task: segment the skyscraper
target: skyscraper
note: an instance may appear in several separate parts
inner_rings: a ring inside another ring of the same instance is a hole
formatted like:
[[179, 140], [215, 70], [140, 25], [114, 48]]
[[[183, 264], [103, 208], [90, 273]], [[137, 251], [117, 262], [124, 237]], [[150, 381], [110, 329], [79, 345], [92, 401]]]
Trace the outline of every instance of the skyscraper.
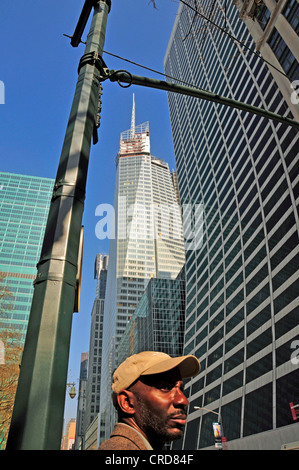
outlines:
[[108, 256], [97, 254], [96, 256], [94, 270], [94, 277], [97, 281], [96, 288], [96, 295], [91, 314], [90, 344], [89, 349], [88, 376], [86, 391], [86, 409], [84, 415], [84, 428], [85, 432], [99, 412], [100, 394], [101, 370], [103, 331], [103, 321], [105, 297], [106, 284], [108, 264]]
[[152, 278], [149, 282], [125, 331], [118, 345], [118, 362], [119, 364], [129, 356], [144, 351], [158, 351], [166, 353], [173, 357], [182, 355], [184, 342], [185, 304], [185, 292], [184, 269], [183, 267], [181, 276], [179, 275], [177, 279], [164, 279]]
[[81, 354], [80, 375], [79, 379], [78, 400], [76, 421], [75, 444], [75, 450], [84, 449], [84, 440], [85, 436], [84, 429], [84, 422], [86, 406], [86, 393], [88, 370], [88, 353], [86, 352]]
[[[186, 251], [186, 333], [184, 353], [194, 353], [201, 361], [202, 371], [197, 377], [188, 382], [186, 389], [190, 399], [190, 413], [183, 440], [174, 444], [175, 448], [195, 449], [214, 446], [212, 423], [219, 412], [230, 449], [262, 448], [277, 449], [282, 443], [298, 440], [298, 424], [293, 421], [290, 404], [298, 402], [299, 371], [297, 361], [291, 358], [298, 336], [299, 249], [298, 230], [299, 165], [298, 150], [298, 133], [292, 128], [231, 108], [185, 96], [169, 93], [168, 97], [181, 203], [203, 204], [204, 214], [203, 242], [199, 249]], [[262, 58], [242, 47], [243, 43], [254, 49], [254, 44], [247, 28], [233, 2], [194, 2], [189, 0], [186, 5], [180, 4], [166, 53], [164, 64], [167, 75], [215, 93], [268, 109], [277, 113], [293, 117], [285, 100]], [[193, 405], [202, 408], [195, 411]]]
[[36, 177], [0, 172], [0, 271], [5, 274], [4, 283], [13, 296], [11, 300], [12, 308], [0, 321], [0, 328], [8, 328], [17, 329], [22, 335], [26, 334], [33, 292], [33, 282], [37, 274], [36, 265], [39, 260], [54, 184], [54, 179]]
[[113, 370], [117, 362], [117, 346], [150, 278], [175, 279], [184, 264], [185, 259], [181, 217], [170, 172], [167, 163], [151, 154], [150, 147], [149, 122], [135, 126], [135, 103], [133, 97], [133, 107], [131, 128], [121, 134], [119, 150], [116, 160], [117, 169], [114, 202], [115, 224], [115, 234], [110, 240], [109, 263], [104, 314], [102, 378], [101, 387], [101, 418], [106, 422], [106, 437], [110, 435], [110, 431], [114, 421], [114, 414], [111, 408], [111, 379]]

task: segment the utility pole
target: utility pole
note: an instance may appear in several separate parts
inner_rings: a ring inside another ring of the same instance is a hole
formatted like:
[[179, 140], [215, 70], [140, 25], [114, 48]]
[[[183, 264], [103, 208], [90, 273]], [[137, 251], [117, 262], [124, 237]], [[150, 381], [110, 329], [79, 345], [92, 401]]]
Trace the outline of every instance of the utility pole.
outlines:
[[6, 450], [60, 450], [61, 441], [72, 319], [77, 303], [76, 295], [79, 269], [78, 256], [82, 247], [82, 222], [89, 157], [92, 136], [95, 140], [95, 124], [101, 87], [100, 79], [107, 18], [111, 7], [111, 0], [86, 0], [78, 24], [71, 42], [73, 47], [77, 47], [90, 13], [94, 6], [94, 12], [84, 54], [79, 64], [78, 79], [61, 154], [44, 239], [37, 275], [34, 285], [34, 292], [21, 366], [19, 379], [11, 425]]

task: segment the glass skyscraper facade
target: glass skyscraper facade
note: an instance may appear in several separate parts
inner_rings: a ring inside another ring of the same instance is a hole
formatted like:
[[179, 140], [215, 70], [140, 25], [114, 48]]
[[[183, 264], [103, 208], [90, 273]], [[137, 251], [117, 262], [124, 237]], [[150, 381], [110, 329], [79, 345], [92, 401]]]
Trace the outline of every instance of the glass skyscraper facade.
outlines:
[[133, 104], [132, 122], [130, 130], [121, 133], [119, 150], [116, 160], [117, 167], [114, 204], [115, 230], [110, 239], [109, 262], [104, 313], [101, 390], [100, 406], [101, 412], [101, 422], [105, 421], [105, 434], [101, 438], [109, 437], [114, 421], [114, 412], [111, 400], [111, 388], [112, 374], [118, 362], [117, 353], [118, 344], [143, 294], [149, 280], [153, 278], [175, 279], [185, 263], [184, 245], [181, 213], [177, 200], [173, 180], [167, 163], [151, 154], [150, 145], [149, 122], [135, 126], [135, 104]]
[[0, 320], [0, 328], [8, 328], [17, 329], [22, 335], [26, 333], [30, 311], [33, 292], [33, 282], [37, 273], [36, 266], [39, 260], [55, 179], [44, 178], [0, 172], [0, 271], [5, 275], [3, 283], [13, 295], [9, 302], [13, 307]]
[[181, 355], [183, 351], [184, 339], [185, 309], [185, 291], [184, 270], [182, 270], [183, 274], [182, 278], [172, 279], [164, 279], [152, 278], [149, 282], [143, 295], [118, 345], [118, 364], [122, 362], [128, 357], [134, 354], [144, 351], [158, 351], [166, 353], [173, 357]]
[[[299, 440], [299, 424], [293, 421], [289, 403], [298, 403], [299, 375], [298, 361], [291, 359], [299, 335], [299, 263], [298, 214], [299, 180], [298, 133], [294, 129], [239, 110], [169, 92], [168, 97], [181, 204], [202, 204], [204, 224], [202, 245], [198, 249], [186, 251], [186, 327], [184, 353], [193, 353], [200, 359], [202, 368], [198, 376], [187, 383], [186, 389], [190, 402], [190, 412], [183, 439], [174, 443], [173, 448], [194, 449], [214, 446], [212, 423], [215, 419], [215, 412], [220, 414], [229, 449], [256, 448], [275, 448], [293, 435], [293, 440]], [[279, 114], [293, 117], [275, 81], [261, 58], [244, 49], [233, 37], [254, 48], [252, 38], [233, 3], [211, 2], [205, 0], [200, 2], [187, 1], [190, 6], [180, 4], [164, 61], [165, 73], [169, 76], [221, 95], [268, 109]], [[207, 18], [218, 24], [223, 30], [211, 25]], [[194, 405], [205, 409], [194, 410]]]

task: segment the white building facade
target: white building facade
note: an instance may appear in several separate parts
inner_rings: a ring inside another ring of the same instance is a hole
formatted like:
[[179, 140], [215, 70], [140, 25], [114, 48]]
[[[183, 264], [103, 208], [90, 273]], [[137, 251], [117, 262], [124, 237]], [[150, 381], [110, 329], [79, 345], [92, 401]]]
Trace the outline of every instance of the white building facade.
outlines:
[[110, 240], [109, 261], [104, 318], [102, 365], [101, 398], [100, 406], [101, 414], [100, 441], [110, 436], [114, 421], [114, 412], [111, 401], [111, 379], [113, 371], [118, 364], [117, 353], [117, 346], [150, 279], [155, 278], [175, 279], [184, 265], [185, 259], [181, 212], [177, 200], [171, 174], [167, 163], [151, 155], [149, 129], [148, 122], [135, 127], [135, 105], [133, 104], [132, 122], [131, 129], [121, 133], [119, 151], [115, 161], [117, 167], [114, 206], [115, 223], [113, 235]]

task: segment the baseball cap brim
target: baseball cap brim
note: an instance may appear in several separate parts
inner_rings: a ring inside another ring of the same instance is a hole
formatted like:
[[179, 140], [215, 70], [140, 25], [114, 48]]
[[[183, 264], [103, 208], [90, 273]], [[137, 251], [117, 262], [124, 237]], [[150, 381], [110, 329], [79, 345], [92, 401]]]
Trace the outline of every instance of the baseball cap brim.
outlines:
[[191, 355], [186, 355], [188, 356], [183, 356], [166, 359], [158, 363], [153, 365], [141, 373], [140, 376], [157, 374], [161, 373], [166, 372], [175, 368], [178, 367], [182, 379], [185, 378], [190, 378], [198, 374], [200, 371], [201, 366], [198, 360], [195, 356]]

